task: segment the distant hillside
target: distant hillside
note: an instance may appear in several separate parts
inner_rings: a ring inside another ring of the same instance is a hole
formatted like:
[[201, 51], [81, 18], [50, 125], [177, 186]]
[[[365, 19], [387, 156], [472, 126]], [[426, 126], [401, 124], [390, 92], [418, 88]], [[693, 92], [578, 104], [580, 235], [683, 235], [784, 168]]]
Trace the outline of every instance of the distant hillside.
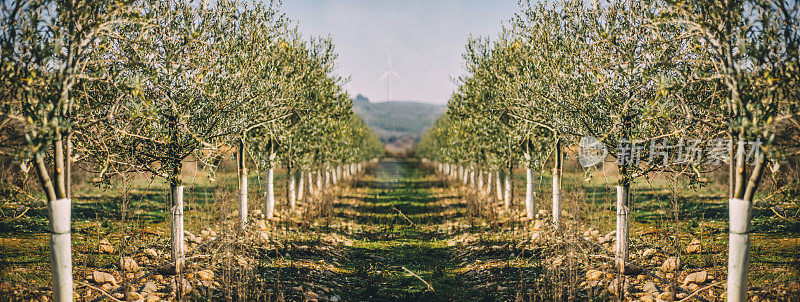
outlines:
[[353, 100], [354, 110], [369, 125], [384, 144], [394, 144], [399, 142], [410, 143], [412, 145], [417, 142], [426, 129], [431, 126], [436, 119], [446, 111], [446, 106], [406, 101], [397, 101], [377, 103], [372, 103], [365, 97], [359, 95]]

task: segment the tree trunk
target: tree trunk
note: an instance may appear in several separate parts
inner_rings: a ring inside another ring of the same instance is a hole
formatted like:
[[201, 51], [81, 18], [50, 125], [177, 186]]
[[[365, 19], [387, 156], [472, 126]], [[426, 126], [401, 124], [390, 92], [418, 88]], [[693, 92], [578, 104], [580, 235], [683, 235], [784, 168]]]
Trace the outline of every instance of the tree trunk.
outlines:
[[64, 172], [65, 176], [65, 193], [66, 197], [71, 197], [72, 172], [72, 140], [71, 142], [72, 135], [71, 131], [67, 133], [65, 141], [65, 168]]
[[554, 228], [559, 231], [561, 227], [561, 186], [562, 164], [563, 160], [562, 149], [561, 141], [559, 139], [556, 144], [555, 162], [553, 172], [553, 186], [552, 190], [553, 194], [552, 205], [552, 216]]
[[71, 234], [70, 230], [71, 214], [71, 201], [68, 197], [49, 202], [48, 203], [49, 224], [50, 230], [51, 265], [53, 292], [53, 301], [64, 302], [73, 301], [73, 289], [71, 253]]
[[620, 273], [624, 273], [626, 265], [629, 259], [629, 216], [630, 212], [629, 205], [629, 185], [627, 184], [616, 186], [617, 198], [617, 210], [616, 233], [616, 249], [615, 253], [616, 267]]
[[239, 219], [240, 229], [244, 230], [246, 227], [248, 219], [248, 180], [247, 169], [245, 163], [245, 156], [244, 144], [240, 143], [238, 155], [239, 175]]
[[180, 272], [183, 267], [185, 254], [184, 239], [184, 219], [183, 214], [184, 202], [183, 198], [184, 186], [173, 183], [170, 186], [171, 199], [172, 203], [171, 212], [171, 241], [172, 249], [171, 254], [174, 267], [176, 272]]
[[64, 145], [61, 137], [60, 132], [57, 132], [57, 137], [54, 143], [54, 163], [56, 183], [55, 184], [56, 195], [60, 198], [67, 198], [68, 196], [66, 192], [66, 177], [64, 172], [65, 170]]
[[736, 167], [734, 159], [735, 155], [734, 151], [735, 149], [735, 137], [732, 133], [728, 133], [729, 139], [728, 162], [728, 167], [729, 171], [728, 175], [729, 189], [729, 198], [734, 198], [735, 183], [735, 179], [734, 172]]

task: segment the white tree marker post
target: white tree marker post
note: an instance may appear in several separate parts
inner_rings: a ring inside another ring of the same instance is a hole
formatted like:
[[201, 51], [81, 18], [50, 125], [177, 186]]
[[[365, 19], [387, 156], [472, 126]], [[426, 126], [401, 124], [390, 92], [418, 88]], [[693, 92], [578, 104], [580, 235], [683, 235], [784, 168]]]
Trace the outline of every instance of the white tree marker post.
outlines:
[[239, 173], [239, 219], [240, 229], [243, 231], [246, 227], [248, 219], [248, 188], [247, 169], [245, 165], [245, 154], [244, 143], [240, 142], [238, 155]]
[[317, 172], [317, 177], [316, 181], [317, 185], [317, 190], [318, 194], [321, 194], [323, 189], [323, 179], [322, 168], [320, 168]]
[[552, 216], [554, 228], [559, 231], [561, 227], [561, 184], [560, 169], [554, 167], [553, 174], [553, 187], [552, 210]]
[[561, 178], [563, 157], [561, 141], [559, 139], [556, 143], [556, 149], [553, 172], [553, 183], [552, 192], [553, 196], [552, 201], [552, 216], [554, 228], [559, 231], [561, 227]]
[[749, 285], [748, 275], [749, 259], [751, 218], [753, 203], [736, 197], [729, 200], [729, 242], [728, 265], [727, 288], [727, 301], [732, 302], [744, 302], [748, 301], [747, 292]]
[[477, 188], [476, 177], [476, 172], [474, 167], [470, 167], [469, 169], [468, 180], [468, 184], [473, 187], [476, 188]]
[[171, 254], [176, 273], [181, 271], [183, 267], [185, 254], [184, 239], [184, 213], [183, 215], [184, 203], [183, 196], [184, 190], [184, 186], [180, 185], [176, 185], [172, 184], [171, 189], [172, 206], [171, 210], [172, 224], [171, 231], [172, 249]]
[[622, 186], [616, 186], [617, 198], [616, 244], [615, 257], [617, 267], [620, 273], [625, 272], [625, 267], [629, 257], [629, 234], [628, 236], [629, 228], [629, 217], [630, 211], [628, 206], [629, 192], [629, 188], [626, 184]]
[[290, 170], [287, 174], [288, 183], [287, 186], [287, 199], [289, 200], [290, 206], [290, 211], [294, 211], [296, 207], [296, 199], [297, 197], [295, 189], [296, 187], [296, 179], [295, 175], [296, 174], [291, 171]]
[[481, 192], [483, 189], [483, 170], [479, 168], [476, 169], [478, 170], [475, 176], [477, 177], [477, 182], [475, 183], [476, 187], [476, 189], [480, 192], [478, 193], [483, 193]]
[[534, 196], [534, 172], [531, 168], [526, 166], [526, 189], [525, 204], [527, 217], [530, 219], [535, 219], [535, 213], [536, 208]]
[[513, 179], [512, 170], [508, 170], [504, 177], [504, 195], [503, 197], [506, 210], [510, 210], [511, 205], [513, 196]]
[[307, 170], [307, 175], [308, 189], [310, 197], [313, 197], [315, 191], [314, 188], [313, 173], [310, 169], [308, 172]]
[[325, 174], [324, 185], [326, 188], [330, 186], [332, 178], [331, 175], [331, 170], [326, 166], [324, 170]]
[[[503, 199], [502, 186], [502, 180], [500, 174], [499, 169], [494, 171], [495, 176], [496, 196], [498, 201], [502, 201]], [[507, 207], [506, 210], [508, 210]]]
[[492, 173], [492, 170], [488, 170], [490, 171], [486, 171], [486, 187], [483, 188], [483, 192], [487, 194], [486, 195], [491, 197], [492, 195], [492, 176], [494, 176], [494, 173]]
[[239, 219], [240, 229], [245, 230], [248, 220], [248, 183], [247, 168], [242, 168], [241, 171], [239, 183], [240, 188], [239, 201]]
[[[266, 171], [265, 205], [265, 215], [266, 219], [271, 219], [274, 215], [275, 202], [274, 195], [274, 167], [271, 162], [269, 167]], [[274, 156], [270, 155], [271, 159]]]
[[48, 207], [50, 227], [51, 269], [52, 274], [53, 296], [53, 301], [62, 302], [73, 301], [73, 287], [71, 253], [71, 199], [67, 198], [63, 198], [48, 203]]
[[302, 201], [304, 194], [305, 187], [304, 184], [304, 177], [305, 171], [302, 169], [300, 169], [297, 178], [298, 185], [296, 186], [298, 187], [297, 198], [298, 201]]

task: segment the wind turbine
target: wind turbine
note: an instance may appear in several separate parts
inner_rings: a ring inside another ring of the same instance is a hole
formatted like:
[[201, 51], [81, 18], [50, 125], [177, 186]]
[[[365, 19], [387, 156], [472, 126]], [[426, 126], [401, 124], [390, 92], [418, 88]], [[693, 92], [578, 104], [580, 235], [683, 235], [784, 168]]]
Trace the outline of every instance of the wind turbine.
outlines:
[[401, 80], [403, 80], [403, 79], [400, 75], [396, 73], [392, 66], [391, 56], [389, 51], [387, 51], [387, 61], [388, 67], [384, 73], [382, 75], [379, 80], [380, 81], [386, 80], [387, 84], [387, 102], [392, 100], [391, 99], [391, 77], [393, 76]]

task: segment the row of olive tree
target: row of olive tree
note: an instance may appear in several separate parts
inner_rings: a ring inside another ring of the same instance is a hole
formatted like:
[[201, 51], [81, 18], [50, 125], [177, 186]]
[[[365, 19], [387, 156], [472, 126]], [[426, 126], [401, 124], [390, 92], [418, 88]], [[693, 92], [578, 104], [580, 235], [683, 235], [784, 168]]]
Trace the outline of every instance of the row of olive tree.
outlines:
[[[686, 138], [707, 138], [707, 144], [693, 147], [722, 153], [729, 164], [730, 178], [730, 238], [728, 280], [729, 301], [741, 301], [746, 298], [750, 215], [754, 198], [764, 167], [780, 165], [782, 150], [775, 145], [776, 135], [785, 124], [797, 121], [800, 98], [793, 86], [798, 84], [798, 59], [800, 8], [791, 1], [605, 1], [590, 3], [577, 0], [526, 4], [495, 41], [470, 39], [464, 56], [467, 75], [460, 79], [460, 86], [450, 101], [448, 114], [431, 129], [420, 144], [420, 154], [440, 164], [442, 171], [479, 168], [493, 162], [485, 154], [504, 155], [509, 170], [520, 155], [527, 170], [526, 213], [532, 220], [536, 212], [533, 196], [533, 170], [553, 156], [553, 221], [556, 229], [560, 229], [560, 178], [565, 146], [576, 145], [583, 137], [592, 137], [600, 141], [618, 162], [616, 260], [620, 273], [628, 271], [630, 186], [638, 178], [648, 178], [658, 171], [672, 172], [696, 180], [705, 169], [702, 161], [671, 162], [665, 145]], [[636, 142], [657, 142], [656, 148], [636, 148]], [[757, 147], [752, 161], [747, 163], [748, 145]], [[722, 147], [711, 145], [720, 139], [728, 140]]]
[[[381, 154], [380, 144], [352, 110], [351, 101], [341, 87], [344, 80], [332, 74], [336, 57], [330, 39], [304, 40], [272, 3], [245, 4], [237, 1], [217, 1], [212, 5], [182, 1], [10, 1], [3, 4], [3, 22], [0, 103], [0, 126], [21, 144], [3, 144], [3, 153], [14, 154], [24, 171], [33, 166], [46, 196], [50, 220], [53, 291], [55, 301], [73, 300], [70, 227], [70, 182], [72, 161], [98, 173], [100, 181], [113, 182], [120, 174], [139, 173], [163, 179], [169, 184], [172, 254], [175, 271], [180, 271], [184, 263], [183, 230], [183, 163], [191, 156], [213, 169], [230, 150], [237, 149], [240, 179], [240, 224], [243, 229], [247, 222], [247, 182], [246, 155], [266, 171], [265, 215], [270, 219], [274, 210], [273, 169], [282, 160], [291, 176], [302, 170], [319, 169], [316, 192], [331, 181], [321, 181], [324, 173], [337, 180], [360, 170], [362, 163]], [[294, 177], [290, 177], [288, 200], [295, 200]]]

